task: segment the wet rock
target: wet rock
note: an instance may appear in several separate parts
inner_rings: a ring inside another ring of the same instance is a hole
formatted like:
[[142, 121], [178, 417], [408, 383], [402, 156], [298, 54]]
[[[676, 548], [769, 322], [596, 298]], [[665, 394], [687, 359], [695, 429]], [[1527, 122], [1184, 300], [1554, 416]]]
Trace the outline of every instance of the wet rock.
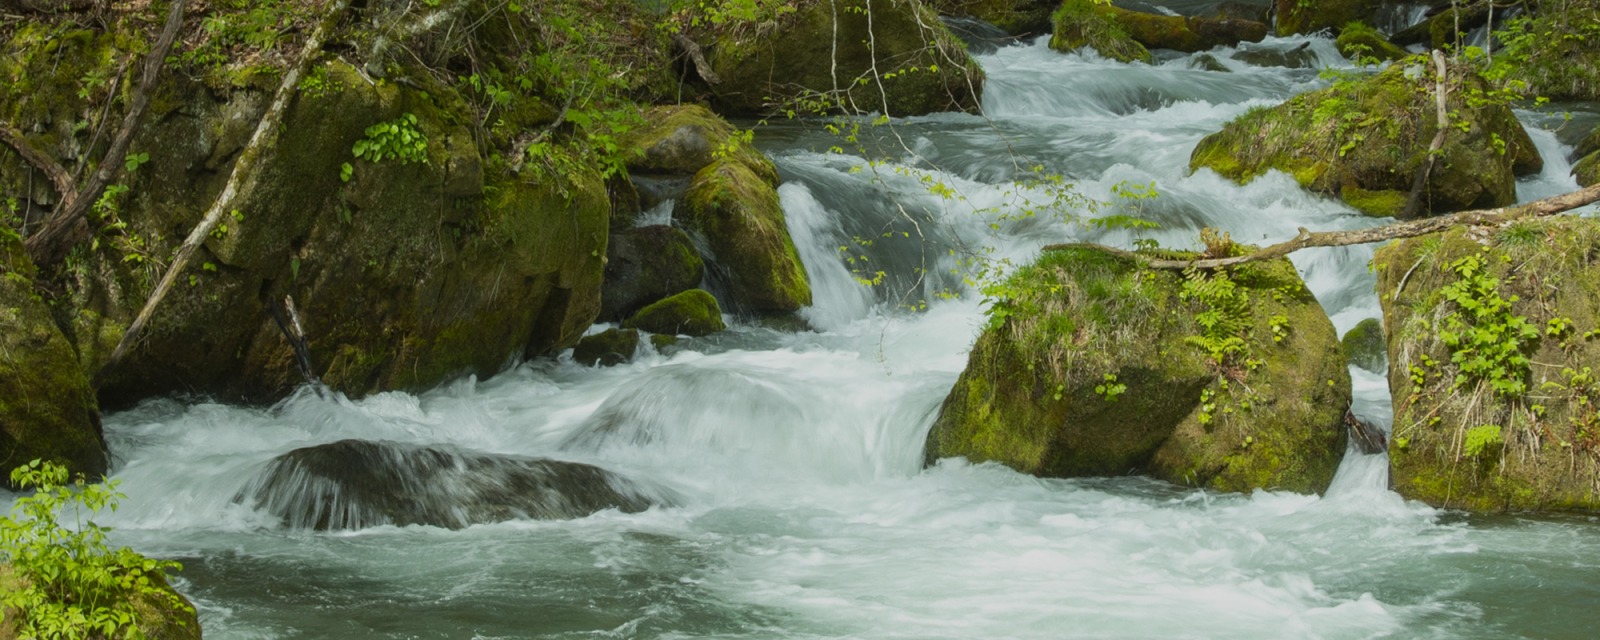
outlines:
[[[1199, 143], [1191, 155], [1191, 169], [1207, 168], [1243, 184], [1272, 169], [1284, 171], [1309, 190], [1333, 196], [1370, 215], [1395, 216], [1404, 208], [1415, 174], [1429, 157], [1428, 150], [1438, 126], [1433, 104], [1434, 78], [1419, 66], [1393, 66], [1372, 77], [1297, 96], [1276, 107], [1250, 111]], [[1445, 142], [1422, 193], [1421, 212], [1436, 214], [1476, 208], [1502, 207], [1515, 201], [1515, 176], [1538, 172], [1543, 162], [1523, 127], [1505, 104], [1467, 105], [1465, 94], [1487, 90], [1487, 83], [1472, 71], [1457, 67], [1449, 71], [1451, 123], [1447, 125]]]
[[627, 317], [647, 305], [677, 293], [698, 287], [705, 274], [704, 262], [687, 234], [664, 224], [623, 230], [612, 235], [608, 246], [600, 319], [614, 322]]
[[1052, 36], [1049, 42], [1050, 48], [1063, 52], [1072, 52], [1087, 47], [1108, 59], [1123, 62], [1151, 62], [1153, 58], [1147, 48], [1135, 40], [1119, 26], [1111, 11], [1103, 10], [1102, 6], [1092, 0], [1066, 0], [1052, 16], [1053, 25]]
[[[756, 29], [731, 21], [720, 26], [708, 23], [692, 36], [707, 50], [706, 58], [722, 81], [706, 87], [719, 114], [751, 116], [781, 113], [792, 107], [808, 113], [814, 105], [800, 104], [802, 100], [831, 93], [854, 109], [900, 117], [947, 111], [977, 111], [985, 76], [960, 43], [921, 0], [804, 0], [789, 4], [795, 9]], [[871, 75], [875, 69], [881, 80], [859, 85], [854, 79]]]
[[1581, 186], [1589, 186], [1600, 183], [1600, 127], [1597, 127], [1589, 136], [1576, 147], [1574, 157], [1578, 158], [1573, 167], [1572, 174]]
[[777, 194], [772, 185], [741, 163], [723, 158], [701, 170], [694, 178], [676, 217], [689, 229], [704, 235], [710, 250], [706, 258], [725, 274], [732, 302], [740, 308], [760, 313], [793, 311], [812, 303], [810, 284], [788, 230]]
[[584, 337], [574, 348], [573, 357], [574, 361], [585, 366], [611, 366], [631, 361], [641, 341], [639, 331], [631, 329], [609, 329], [600, 333]]
[[279, 517], [287, 527], [322, 530], [356, 529], [386, 525], [423, 525], [451, 528], [516, 519], [576, 519], [608, 508], [633, 513], [667, 502], [664, 491], [639, 485], [599, 467], [576, 462], [466, 451], [443, 445], [427, 446], [380, 441], [346, 440], [297, 449], [276, 457], [234, 500]]
[[1086, 0], [1067, 0], [1055, 17], [1059, 42], [1053, 38], [1051, 47], [1065, 51], [1089, 45], [1106, 57], [1124, 61], [1149, 60], [1121, 38], [1125, 36], [1145, 49], [1166, 49], [1185, 52], [1205, 51], [1217, 46], [1230, 46], [1243, 42], [1258, 42], [1265, 38], [1268, 30], [1266, 24], [1237, 18], [1197, 16], [1186, 17], [1134, 11]]
[[10, 471], [37, 458], [62, 463], [72, 474], [82, 474], [94, 481], [105, 474], [108, 462], [101, 433], [100, 416], [95, 394], [71, 344], [53, 320], [50, 308], [33, 290], [34, 268], [10, 228], [0, 225], [0, 486], [10, 486]]
[[621, 143], [639, 151], [628, 158], [627, 163], [630, 173], [651, 176], [692, 176], [721, 156], [726, 156], [746, 166], [775, 187], [779, 181], [775, 166], [764, 154], [739, 138], [739, 130], [703, 106], [690, 104], [651, 107], [645, 114], [646, 124], [627, 133]]
[[1304, 2], [1300, 0], [1275, 0], [1276, 34], [1282, 36], [1314, 33], [1325, 30], [1337, 32], [1350, 22], [1370, 22], [1386, 0], [1320, 0], [1313, 2]]
[[1308, 43], [1292, 48], [1284, 48], [1280, 46], [1257, 46], [1241, 45], [1233, 56], [1237, 60], [1251, 65], [1263, 67], [1279, 67], [1293, 69], [1315, 68], [1320, 64], [1316, 52], [1312, 51]]
[[[926, 460], [961, 455], [975, 462], [996, 461], [1042, 478], [1144, 474], [1178, 483], [1230, 491], [1275, 488], [1306, 492], [1326, 489], [1345, 449], [1346, 428], [1342, 419], [1351, 399], [1349, 376], [1331, 324], [1287, 260], [1258, 263], [1233, 271], [1227, 282], [1190, 280], [1177, 271], [1143, 269], [1130, 260], [1085, 247], [1050, 252], [1011, 278], [1009, 297], [997, 303], [991, 321], [973, 348], [967, 366], [942, 406], [926, 442]], [[1203, 314], [1218, 322], [1209, 330], [1195, 319]]]
[[1386, 352], [1387, 348], [1381, 322], [1375, 318], [1369, 318], [1362, 321], [1345, 334], [1341, 341], [1341, 346], [1346, 359], [1349, 363], [1375, 373], [1385, 373], [1387, 362]]
[[[999, 27], [977, 18], [958, 16], [942, 16], [941, 19], [949, 31], [966, 44], [967, 50], [971, 55], [986, 55], [991, 54], [1006, 46], [1016, 44], [1018, 40]], [[1047, 20], [1042, 26], [1048, 28]]]
[[[1042, 34], [1050, 29], [1050, 16], [1059, 4], [1059, 0], [931, 0], [928, 4], [944, 15], [974, 19], [990, 25], [1001, 34], [1020, 36]], [[967, 29], [952, 24], [952, 30], [969, 44], [969, 49], [975, 53], [985, 53], [991, 50], [988, 46], [1005, 46], [1005, 42], [988, 36], [976, 41], [990, 44], [978, 46]]]
[[699, 288], [680, 293], [646, 306], [623, 323], [624, 328], [639, 329], [653, 333], [675, 335], [702, 336], [725, 330], [726, 326], [722, 319], [719, 305], [712, 295]]
[[1600, 344], [1589, 333], [1600, 325], [1600, 222], [1575, 216], [1521, 221], [1490, 229], [1456, 228], [1439, 235], [1399, 241], [1379, 249], [1374, 258], [1386, 327], [1390, 327], [1388, 380], [1395, 410], [1390, 449], [1395, 488], [1401, 495], [1440, 507], [1485, 512], [1518, 511], [1600, 511], [1600, 412], [1600, 384], [1591, 368], [1600, 357]]

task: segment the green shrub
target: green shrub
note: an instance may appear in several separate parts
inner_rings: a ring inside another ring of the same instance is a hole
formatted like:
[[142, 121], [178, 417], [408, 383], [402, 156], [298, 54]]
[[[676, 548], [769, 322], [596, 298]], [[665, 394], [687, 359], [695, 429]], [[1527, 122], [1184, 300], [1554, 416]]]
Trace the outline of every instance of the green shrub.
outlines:
[[[192, 608], [165, 585], [164, 570], [181, 568], [177, 562], [149, 559], [125, 547], [109, 548], [105, 537], [108, 529], [88, 519], [104, 510], [113, 510], [123, 495], [115, 491], [115, 483], [89, 484], [81, 477], [69, 482], [67, 470], [58, 464], [35, 460], [12, 471], [11, 478], [17, 487], [35, 489], [35, 494], [18, 498], [9, 517], [0, 518], [0, 560], [9, 565], [13, 584], [0, 597], [0, 616], [17, 616], [12, 623], [19, 637], [46, 640], [73, 640], [95, 638], [144, 639], [141, 623], [148, 623], [137, 602], [156, 603], [158, 609], [191, 613]], [[61, 526], [61, 518], [75, 526]]]

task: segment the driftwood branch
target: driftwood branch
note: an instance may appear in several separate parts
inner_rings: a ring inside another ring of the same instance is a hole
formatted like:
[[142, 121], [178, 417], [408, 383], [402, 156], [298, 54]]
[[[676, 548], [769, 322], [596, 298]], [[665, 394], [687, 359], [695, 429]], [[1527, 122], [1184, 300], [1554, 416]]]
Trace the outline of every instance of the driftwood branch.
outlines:
[[256, 164], [267, 150], [276, 144], [282, 118], [303, 74], [343, 15], [350, 0], [331, 0], [321, 22], [308, 39], [296, 63], [288, 69], [269, 106], [239, 157], [223, 189], [201, 221], [191, 232], [179, 248], [162, 278], [102, 369], [102, 373], [115, 367], [138, 340], [156, 309], [193, 258], [194, 253], [228, 212], [232, 210], [245, 182], [254, 178]]
[[146, 112], [167, 56], [182, 24], [187, 0], [175, 0], [159, 38], [144, 61], [140, 82], [120, 128], [97, 169], [79, 189], [65, 194], [56, 211], [38, 230], [25, 241], [25, 248], [36, 264], [42, 267], [59, 263], [73, 247], [88, 236], [89, 230], [86, 214], [92, 204], [117, 175]]
[[1399, 217], [1403, 219], [1411, 219], [1416, 217], [1420, 208], [1421, 200], [1445, 141], [1449, 125], [1447, 99], [1447, 67], [1443, 53], [1436, 49], [1431, 52], [1436, 72], [1435, 97], [1437, 128], [1421, 167], [1415, 176], [1407, 201]]
[[6, 123], [0, 121], [0, 140], [12, 148], [25, 160], [41, 172], [45, 174], [63, 199], [75, 192], [74, 182], [65, 168], [46, 154], [36, 149], [18, 132], [13, 129]]
[[721, 79], [705, 58], [701, 47], [696, 42], [678, 32], [672, 36], [672, 42], [684, 52], [692, 62], [699, 76], [709, 84], [714, 86], [721, 83]]
[[1363, 229], [1326, 232], [1312, 232], [1302, 228], [1294, 239], [1272, 245], [1250, 254], [1223, 258], [1198, 258], [1187, 260], [1162, 259], [1126, 250], [1090, 243], [1059, 244], [1046, 246], [1042, 250], [1047, 251], [1081, 247], [1093, 248], [1136, 261], [1154, 269], [1212, 269], [1283, 257], [1295, 251], [1307, 248], [1344, 246], [1415, 237], [1443, 231], [1458, 226], [1473, 226], [1501, 224], [1525, 218], [1546, 216], [1564, 212], [1600, 201], [1600, 183], [1579, 190], [1527, 203], [1494, 209], [1469, 211]]

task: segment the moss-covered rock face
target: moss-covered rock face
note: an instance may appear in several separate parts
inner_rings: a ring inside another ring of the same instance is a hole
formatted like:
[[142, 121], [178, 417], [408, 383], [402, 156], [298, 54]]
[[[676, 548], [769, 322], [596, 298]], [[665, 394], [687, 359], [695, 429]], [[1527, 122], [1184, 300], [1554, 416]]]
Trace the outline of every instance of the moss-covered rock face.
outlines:
[[1361, 22], [1354, 22], [1345, 25], [1336, 39], [1336, 46], [1341, 54], [1353, 60], [1375, 59], [1381, 61], [1399, 60], [1410, 55], [1406, 50], [1392, 43], [1375, 29]]
[[671, 295], [697, 287], [705, 276], [704, 262], [687, 234], [678, 229], [663, 224], [624, 230], [614, 233], [608, 246], [600, 318], [609, 321], [621, 320], [644, 306]]
[[1581, 186], [1589, 186], [1600, 183], [1600, 127], [1597, 127], [1590, 135], [1577, 145], [1574, 157], [1578, 158], [1573, 167], [1572, 174]]
[[1362, 321], [1345, 334], [1341, 341], [1342, 350], [1349, 363], [1375, 373], [1384, 373], [1387, 360], [1386, 353], [1386, 345], [1381, 322], [1373, 317]]
[[1059, 4], [1056, 0], [930, 0], [929, 4], [945, 15], [973, 17], [992, 24], [1013, 35], [1027, 35], [1044, 33], [1050, 29], [1050, 16]]
[[1056, 51], [1070, 52], [1089, 47], [1105, 58], [1122, 62], [1149, 62], [1153, 59], [1147, 48], [1133, 39], [1128, 30], [1115, 19], [1112, 12], [1092, 0], [1065, 0], [1052, 16], [1053, 30], [1049, 46]]
[[70, 343], [53, 320], [49, 306], [33, 292], [33, 268], [22, 251], [20, 241], [6, 228], [0, 228], [0, 486], [10, 487], [10, 471], [37, 458], [61, 463], [72, 473], [98, 478], [106, 472], [108, 463], [100, 428], [100, 418], [95, 395]]
[[[200, 640], [202, 634], [197, 615], [190, 601], [171, 587], [158, 575], [154, 575], [158, 588], [172, 593], [188, 606], [187, 610], [173, 611], [160, 597], [142, 596], [132, 603], [141, 621], [140, 629], [148, 640]], [[0, 593], [7, 593], [28, 586], [9, 564], [0, 564]], [[0, 617], [0, 640], [14, 640], [18, 637], [15, 624], [15, 612], [7, 608]]]
[[1311, 2], [1300, 0], [1276, 0], [1276, 31], [1279, 36], [1313, 33], [1324, 30], [1337, 31], [1350, 22], [1370, 20], [1385, 0], [1318, 0]]
[[711, 253], [708, 257], [726, 280], [734, 308], [760, 312], [789, 312], [811, 304], [811, 290], [804, 269], [787, 228], [777, 194], [770, 184], [743, 164], [722, 158], [696, 174], [683, 202], [679, 205], [677, 217], [691, 229], [705, 236]]
[[[1047, 477], [1115, 475], [1137, 472], [1183, 484], [1233, 491], [1269, 488], [1318, 492], [1327, 486], [1342, 455], [1346, 436], [1342, 418], [1350, 400], [1349, 377], [1330, 322], [1286, 260], [1241, 267], [1225, 280], [1188, 280], [1179, 272], [1141, 269], [1135, 262], [1087, 247], [1050, 252], [1010, 280], [1008, 297], [997, 305], [996, 320], [979, 338], [962, 373], [928, 436], [927, 461], [952, 456], [1003, 463], [1020, 471]], [[1210, 349], [1225, 341], [1196, 322], [1196, 315], [1209, 310], [1225, 313], [1238, 349], [1218, 360]]]
[[600, 333], [584, 337], [574, 346], [573, 358], [575, 362], [588, 366], [611, 366], [631, 361], [641, 341], [639, 331], [632, 329], [609, 329]]
[[[1188, 52], [1205, 51], [1217, 46], [1230, 46], [1243, 42], [1260, 42], [1267, 34], [1267, 24], [1231, 17], [1195, 17], [1173, 16], [1128, 10], [1113, 5], [1096, 3], [1091, 0], [1067, 0], [1056, 15], [1058, 30], [1114, 34], [1119, 30], [1146, 49], [1167, 49]], [[1120, 53], [1126, 50], [1126, 45], [1107, 42], [1105, 51], [1095, 42], [1088, 42], [1108, 58], [1123, 59], [1106, 52]], [[1093, 22], [1108, 19], [1114, 24], [1115, 28], [1072, 24], [1077, 21]], [[1066, 51], [1076, 47], [1055, 47]]]
[[1374, 255], [1385, 325], [1388, 329], [1389, 383], [1396, 411], [1390, 449], [1395, 489], [1404, 496], [1438, 506], [1483, 511], [1561, 510], [1600, 511], [1600, 385], [1591, 369], [1600, 357], [1600, 343], [1590, 334], [1600, 327], [1600, 223], [1579, 217], [1517, 222], [1494, 230], [1456, 229], [1440, 235], [1391, 243]]
[[[732, 115], [765, 115], [793, 109], [805, 114], [816, 110], [878, 112], [894, 116], [908, 116], [947, 111], [977, 111], [984, 78], [982, 70], [923, 0], [803, 0], [792, 3], [794, 10], [767, 22], [708, 25], [694, 37], [707, 48], [706, 58], [721, 81], [709, 87], [717, 112]], [[862, 85], [856, 79], [872, 76], [874, 69], [878, 76]]]
[[[1241, 184], [1275, 168], [1289, 174], [1307, 189], [1340, 198], [1369, 215], [1390, 216], [1401, 213], [1416, 173], [1428, 157], [1428, 148], [1438, 128], [1433, 99], [1434, 77], [1420, 66], [1394, 66], [1378, 74], [1297, 96], [1278, 106], [1252, 110], [1201, 141], [1191, 156], [1191, 169], [1209, 168]], [[1485, 93], [1487, 84], [1474, 73], [1457, 68], [1449, 72], [1451, 120], [1442, 150], [1423, 191], [1420, 211], [1437, 214], [1467, 209], [1505, 206], [1515, 201], [1515, 176], [1539, 171], [1543, 164], [1530, 138], [1505, 104], [1468, 105], [1467, 96]]]
[[624, 328], [642, 330], [657, 334], [703, 336], [725, 330], [726, 326], [722, 319], [720, 307], [714, 297], [703, 290], [695, 289], [677, 294], [647, 306], [623, 323]]

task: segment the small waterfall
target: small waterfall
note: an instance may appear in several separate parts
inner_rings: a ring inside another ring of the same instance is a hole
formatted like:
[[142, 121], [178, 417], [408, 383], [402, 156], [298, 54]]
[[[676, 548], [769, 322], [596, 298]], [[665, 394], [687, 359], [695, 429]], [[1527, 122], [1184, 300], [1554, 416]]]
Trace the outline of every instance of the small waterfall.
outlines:
[[814, 303], [800, 312], [811, 326], [824, 330], [839, 330], [867, 316], [873, 303], [873, 296], [869, 287], [861, 283], [858, 278], [871, 280], [878, 270], [874, 264], [862, 263], [861, 275], [853, 274], [839, 258], [850, 251], [853, 239], [845, 235], [839, 217], [827, 211], [803, 183], [788, 183], [779, 188], [779, 194], [790, 233], [810, 281]]

